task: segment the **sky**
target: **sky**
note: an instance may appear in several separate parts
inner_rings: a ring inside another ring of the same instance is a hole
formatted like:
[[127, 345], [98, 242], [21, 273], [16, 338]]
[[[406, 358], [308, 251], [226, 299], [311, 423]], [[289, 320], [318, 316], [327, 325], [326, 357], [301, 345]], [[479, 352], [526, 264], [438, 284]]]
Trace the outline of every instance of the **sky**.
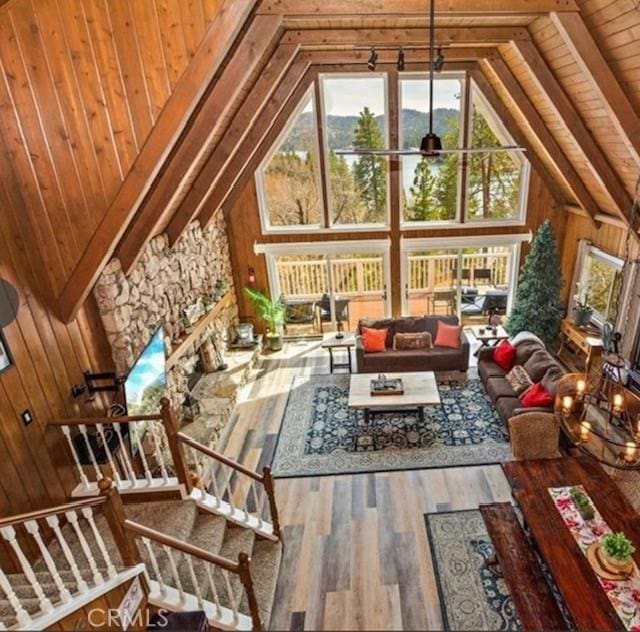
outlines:
[[[380, 77], [346, 78], [324, 79], [325, 111], [327, 115], [357, 115], [366, 105], [377, 115], [384, 112], [384, 80]], [[403, 108], [428, 112], [428, 84], [426, 79], [408, 79], [401, 82], [401, 96]], [[460, 81], [450, 79], [448, 80], [436, 80], [436, 91], [434, 101], [434, 107], [459, 109]]]

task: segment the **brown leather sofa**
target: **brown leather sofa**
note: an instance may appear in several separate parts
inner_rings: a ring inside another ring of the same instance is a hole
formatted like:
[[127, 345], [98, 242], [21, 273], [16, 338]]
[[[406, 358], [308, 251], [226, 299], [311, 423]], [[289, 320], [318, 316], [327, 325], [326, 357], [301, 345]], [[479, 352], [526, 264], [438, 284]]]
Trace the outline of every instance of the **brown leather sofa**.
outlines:
[[[518, 396], [506, 379], [507, 372], [496, 364], [493, 360], [493, 349], [483, 347], [478, 354], [478, 372], [488, 394], [505, 425], [509, 429], [509, 420], [520, 415], [530, 413], [548, 413], [553, 415], [553, 407], [523, 407]], [[565, 374], [564, 370], [542, 344], [536, 341], [528, 340], [516, 345], [516, 364], [522, 365], [534, 383], [542, 381], [545, 388], [555, 396], [555, 384], [560, 377]]]
[[[450, 370], [467, 371], [469, 362], [469, 343], [464, 332], [461, 331], [459, 349], [444, 347], [434, 347], [430, 349], [410, 350], [393, 350], [393, 340], [395, 333], [404, 333], [429, 332], [435, 341], [438, 321], [448, 324], [458, 325], [458, 319], [454, 316], [425, 316], [378, 320], [370, 319], [360, 320], [358, 324], [356, 342], [357, 372], [362, 373], [375, 373], [413, 371], [446, 371]], [[378, 329], [388, 329], [385, 352], [365, 353], [361, 336], [363, 327]]]

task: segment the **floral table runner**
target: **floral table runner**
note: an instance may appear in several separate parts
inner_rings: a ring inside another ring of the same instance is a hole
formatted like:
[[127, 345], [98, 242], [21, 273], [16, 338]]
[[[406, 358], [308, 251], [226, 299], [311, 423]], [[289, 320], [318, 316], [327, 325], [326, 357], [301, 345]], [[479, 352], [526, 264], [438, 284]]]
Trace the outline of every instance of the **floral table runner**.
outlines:
[[[604, 535], [613, 531], [604, 520], [595, 505], [582, 486], [574, 486], [581, 490], [589, 499], [594, 509], [594, 519], [585, 521], [578, 511], [570, 494], [573, 487], [560, 487], [548, 489], [557, 509], [580, 549], [586, 557], [590, 545], [601, 540]], [[640, 579], [636, 577], [620, 581], [609, 581], [600, 577], [596, 574], [598, 580], [621, 620], [627, 630], [640, 631]]]

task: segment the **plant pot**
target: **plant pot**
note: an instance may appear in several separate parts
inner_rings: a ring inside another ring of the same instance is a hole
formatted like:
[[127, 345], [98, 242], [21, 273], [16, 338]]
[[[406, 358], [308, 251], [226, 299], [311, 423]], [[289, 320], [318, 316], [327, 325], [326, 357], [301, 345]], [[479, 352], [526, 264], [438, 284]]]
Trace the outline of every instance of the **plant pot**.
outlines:
[[593, 520], [595, 516], [595, 514], [594, 510], [592, 506], [590, 506], [586, 508], [577, 507], [577, 509], [582, 518], [586, 521]]
[[573, 316], [575, 325], [579, 327], [585, 326], [589, 324], [593, 313], [593, 309], [574, 309]]
[[283, 347], [283, 339], [281, 335], [277, 334], [266, 334], [266, 344], [267, 348], [271, 351], [280, 351]]
[[628, 573], [632, 568], [632, 558], [621, 560], [616, 559], [608, 555], [604, 547], [601, 547], [600, 551], [601, 553], [602, 559], [606, 567], [610, 570], [617, 573]]

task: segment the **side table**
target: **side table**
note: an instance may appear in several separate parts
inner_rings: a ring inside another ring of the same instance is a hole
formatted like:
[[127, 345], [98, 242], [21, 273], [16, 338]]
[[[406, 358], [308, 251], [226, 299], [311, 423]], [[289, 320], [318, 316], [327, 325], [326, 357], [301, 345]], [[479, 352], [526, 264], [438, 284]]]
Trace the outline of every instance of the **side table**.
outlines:
[[[351, 374], [353, 371], [351, 349], [355, 347], [355, 335], [350, 333], [345, 333], [342, 338], [337, 338], [335, 333], [325, 334], [321, 347], [329, 351], [330, 371], [332, 374], [335, 369], [348, 369]], [[345, 350], [347, 357], [347, 361], [336, 362], [334, 356], [334, 351], [341, 349]]]

